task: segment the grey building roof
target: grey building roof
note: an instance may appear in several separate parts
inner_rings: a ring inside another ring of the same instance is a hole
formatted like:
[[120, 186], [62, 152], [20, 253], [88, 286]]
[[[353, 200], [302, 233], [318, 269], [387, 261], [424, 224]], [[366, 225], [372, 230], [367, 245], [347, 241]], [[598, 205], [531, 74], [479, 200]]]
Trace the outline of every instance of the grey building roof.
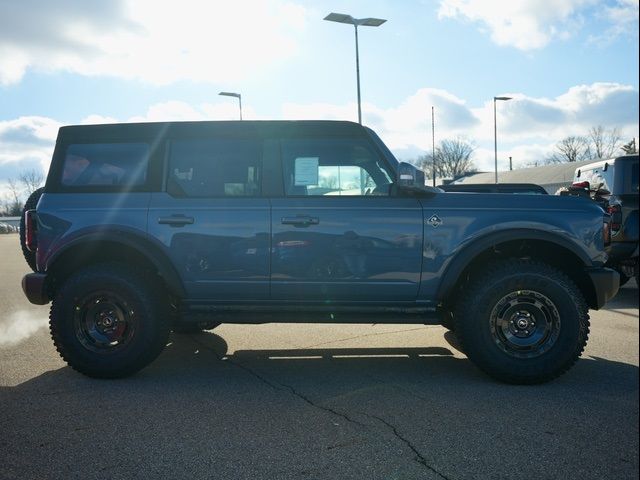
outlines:
[[[588, 161], [555, 164], [536, 167], [519, 169], [511, 171], [498, 171], [498, 183], [532, 183], [537, 184], [545, 188], [548, 193], [552, 194], [556, 192], [559, 187], [566, 186], [572, 182], [574, 174], [576, 168], [586, 164], [593, 163], [595, 160], [586, 160]], [[453, 183], [457, 184], [474, 183], [495, 183], [495, 172], [482, 172], [468, 175], [457, 180]]]

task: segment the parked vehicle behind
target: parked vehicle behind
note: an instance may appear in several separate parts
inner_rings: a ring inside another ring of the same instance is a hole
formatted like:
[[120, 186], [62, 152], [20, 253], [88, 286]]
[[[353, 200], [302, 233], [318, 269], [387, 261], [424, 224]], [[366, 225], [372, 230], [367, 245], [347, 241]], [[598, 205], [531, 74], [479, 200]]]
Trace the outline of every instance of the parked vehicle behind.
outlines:
[[636, 283], [640, 286], [639, 277], [639, 222], [638, 218], [639, 198], [639, 167], [638, 154], [621, 156], [613, 159], [599, 161], [585, 165], [576, 169], [572, 186], [560, 193], [564, 195], [581, 196], [592, 199], [611, 215], [612, 241], [609, 258], [607, 265], [617, 270], [621, 277], [621, 284], [625, 283], [631, 278], [635, 277]]
[[584, 350], [589, 331], [588, 308], [599, 309], [618, 291], [618, 273], [605, 267], [610, 230], [609, 216], [590, 201], [543, 195], [514, 195], [506, 205], [504, 195], [447, 193], [424, 185], [424, 175], [409, 164], [398, 162], [373, 130], [351, 122], [242, 122], [194, 122], [69, 126], [60, 129], [44, 191], [24, 217], [24, 248], [36, 271], [23, 277], [23, 289], [31, 303], [51, 305], [50, 328], [58, 352], [73, 369], [94, 377], [123, 377], [145, 367], [163, 350], [170, 330], [212, 328], [220, 323], [313, 322], [444, 324], [455, 331], [466, 354], [479, 368], [495, 378], [512, 383], [540, 383], [567, 372]]

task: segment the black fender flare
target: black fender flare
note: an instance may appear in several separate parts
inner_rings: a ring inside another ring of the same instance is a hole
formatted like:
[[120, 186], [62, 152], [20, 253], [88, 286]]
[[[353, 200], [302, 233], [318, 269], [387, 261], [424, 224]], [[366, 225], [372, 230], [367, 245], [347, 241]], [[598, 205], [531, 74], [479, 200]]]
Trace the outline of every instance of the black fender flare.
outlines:
[[584, 248], [575, 242], [554, 233], [538, 230], [519, 228], [490, 233], [476, 239], [459, 251], [446, 267], [437, 292], [437, 298], [439, 302], [443, 301], [453, 289], [464, 270], [476, 257], [494, 245], [515, 240], [526, 240], [543, 241], [555, 244], [572, 252], [581, 260], [585, 267], [593, 266], [591, 258]]
[[156, 268], [159, 274], [164, 280], [170, 292], [182, 298], [186, 297], [186, 291], [180, 276], [162, 248], [145, 235], [124, 230], [108, 230], [78, 234], [60, 247], [47, 261], [47, 271], [65, 254], [84, 245], [104, 243], [119, 244], [134, 250]]

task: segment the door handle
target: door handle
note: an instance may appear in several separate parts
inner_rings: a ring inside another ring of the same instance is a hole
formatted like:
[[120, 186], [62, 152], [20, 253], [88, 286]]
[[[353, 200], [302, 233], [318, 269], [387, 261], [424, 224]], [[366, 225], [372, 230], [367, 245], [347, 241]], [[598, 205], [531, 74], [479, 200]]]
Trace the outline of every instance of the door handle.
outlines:
[[194, 217], [189, 217], [182, 215], [171, 215], [173, 216], [161, 217], [158, 218], [158, 224], [166, 224], [171, 226], [176, 227], [182, 226], [194, 223]]
[[296, 227], [307, 227], [311, 225], [319, 225], [319, 217], [301, 216], [296, 216], [294, 217], [282, 217], [280, 222], [284, 225], [292, 225]]

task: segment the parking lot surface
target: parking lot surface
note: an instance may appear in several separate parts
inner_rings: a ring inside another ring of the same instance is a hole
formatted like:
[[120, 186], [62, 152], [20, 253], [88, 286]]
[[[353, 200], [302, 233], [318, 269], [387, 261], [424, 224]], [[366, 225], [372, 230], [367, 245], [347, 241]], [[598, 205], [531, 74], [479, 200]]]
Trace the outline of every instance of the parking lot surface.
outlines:
[[633, 280], [602, 311], [591, 311], [591, 333], [587, 349], [575, 367], [559, 379], [539, 386], [514, 386], [497, 383], [477, 370], [457, 348], [455, 337], [438, 326], [390, 325], [267, 324], [255, 326], [226, 324], [200, 335], [172, 335], [165, 351], [153, 364], [134, 376], [123, 380], [93, 380], [72, 371], [59, 357], [47, 332], [48, 307], [29, 305], [20, 289], [20, 278], [28, 270], [20, 252], [17, 234], [0, 236], [0, 479], [73, 478], [351, 479], [564, 479], [638, 478], [638, 290]]

